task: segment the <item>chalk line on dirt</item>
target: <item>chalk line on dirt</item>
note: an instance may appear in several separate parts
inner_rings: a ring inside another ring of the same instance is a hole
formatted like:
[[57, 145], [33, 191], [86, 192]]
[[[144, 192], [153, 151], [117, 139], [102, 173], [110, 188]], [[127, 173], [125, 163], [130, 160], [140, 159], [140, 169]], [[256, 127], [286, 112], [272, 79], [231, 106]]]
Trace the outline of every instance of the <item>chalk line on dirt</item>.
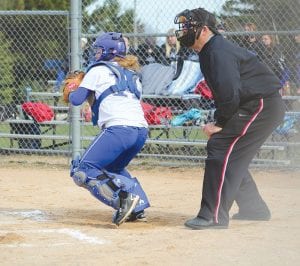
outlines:
[[1, 215], [8, 216], [15, 216], [27, 219], [38, 221], [46, 221], [48, 220], [47, 216], [43, 211], [39, 210], [28, 210], [10, 211], [6, 210], [4, 211], [0, 211], [0, 217]]
[[[110, 243], [109, 241], [92, 236], [88, 236], [79, 230], [67, 228], [59, 228], [57, 229], [48, 229], [26, 230], [13, 230], [13, 232], [21, 233], [20, 232], [31, 234], [62, 234], [67, 235], [74, 239], [91, 244], [101, 245]], [[48, 221], [47, 215], [43, 211], [39, 210], [26, 210], [10, 211], [6, 210], [4, 211], [0, 211], [0, 216], [13, 217], [19, 217], [36, 221], [41, 222]], [[30, 247], [35, 246], [31, 244], [17, 243], [7, 243], [5, 244], [0, 242], [0, 246], [3, 246], [3, 244], [8, 247]], [[14, 224], [14, 221], [4, 221], [0, 218], [0, 224]], [[55, 246], [71, 244], [66, 242], [62, 243], [54, 243], [50, 246]], [[8, 234], [12, 232], [10, 231], [4, 230], [0, 230], [0, 235], [1, 233]]]
[[[101, 245], [108, 244], [111, 242], [104, 239], [101, 239], [93, 236], [89, 236], [85, 234], [79, 230], [67, 228], [62, 228], [58, 229], [49, 229], [27, 230], [12, 230], [17, 233], [30, 234], [32, 237], [32, 234], [60, 234], [67, 235], [74, 239], [90, 244], [97, 245]], [[9, 243], [5, 244], [0, 242], [0, 248], [1, 246], [12, 247], [30, 247], [39, 246], [39, 245], [28, 243]], [[69, 245], [73, 243], [65, 242], [57, 242], [47, 245], [50, 246], [56, 246]], [[5, 230], [0, 230], [0, 237], [2, 234], [2, 238], [5, 238], [5, 234], [10, 234], [13, 231], [11, 231]]]

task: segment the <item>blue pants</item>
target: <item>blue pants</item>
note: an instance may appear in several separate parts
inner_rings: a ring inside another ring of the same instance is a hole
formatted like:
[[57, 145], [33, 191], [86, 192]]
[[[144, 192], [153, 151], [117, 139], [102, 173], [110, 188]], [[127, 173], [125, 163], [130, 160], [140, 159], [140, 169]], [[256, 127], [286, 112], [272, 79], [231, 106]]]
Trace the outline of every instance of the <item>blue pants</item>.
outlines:
[[[74, 177], [74, 173], [83, 172], [86, 174], [85, 184], [80, 184], [85, 187], [97, 198], [106, 204], [111, 206], [116, 209], [118, 208], [115, 199], [110, 202], [103, 200], [103, 196], [101, 194], [102, 189], [99, 190], [103, 183], [107, 183], [108, 179], [103, 180], [98, 183], [95, 190], [95, 179], [102, 175], [104, 171], [111, 176], [110, 180], [114, 183], [114, 187], [117, 186], [118, 192], [121, 191], [129, 192], [140, 196], [140, 201], [137, 205], [134, 211], [140, 211], [150, 206], [150, 205], [145, 193], [136, 178], [133, 178], [126, 169], [126, 167], [130, 162], [140, 151], [144, 145], [147, 138], [148, 132], [147, 128], [132, 127], [126, 126], [113, 126], [103, 130], [100, 135], [97, 136], [86, 150], [77, 166], [73, 166], [73, 170], [71, 171], [71, 175], [76, 183], [78, 184]], [[115, 181], [114, 178], [117, 178], [118, 182]], [[119, 179], [122, 182], [119, 184]]]

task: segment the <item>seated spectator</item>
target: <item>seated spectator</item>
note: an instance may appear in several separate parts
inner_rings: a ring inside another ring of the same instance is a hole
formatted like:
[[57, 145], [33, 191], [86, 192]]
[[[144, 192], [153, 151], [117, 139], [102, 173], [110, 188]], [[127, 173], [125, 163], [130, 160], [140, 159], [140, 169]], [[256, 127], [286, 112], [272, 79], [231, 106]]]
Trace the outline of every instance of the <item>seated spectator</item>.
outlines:
[[287, 59], [287, 63], [289, 67], [290, 71], [290, 85], [292, 93], [292, 94], [296, 94], [300, 95], [300, 33], [298, 33], [293, 36], [292, 43], [291, 48], [290, 46], [289, 53], [286, 55]]
[[261, 36], [263, 50], [261, 54], [261, 55], [263, 62], [269, 66], [281, 81], [283, 86], [287, 80], [287, 69], [285, 65], [285, 60], [283, 55], [282, 50], [276, 42], [274, 36], [269, 34], [265, 34]]
[[[69, 71], [69, 59], [66, 57], [61, 63], [58, 68], [57, 71], [56, 76], [56, 80], [54, 89], [55, 91], [59, 91], [64, 80], [66, 76]], [[90, 52], [91, 46], [88, 42], [88, 39], [84, 37], [82, 39], [81, 37], [80, 46], [82, 55], [81, 64], [83, 69], [85, 69], [88, 67], [91, 51]]]
[[93, 43], [95, 42], [95, 38], [94, 37], [90, 39], [88, 39], [88, 42], [83, 46], [82, 47], [82, 69], [85, 70], [87, 69], [90, 63], [91, 59], [92, 56], [94, 51], [93, 50]]
[[64, 58], [66, 59], [62, 61], [57, 70], [56, 77], [55, 85], [54, 87], [54, 91], [57, 92], [59, 91], [67, 73], [68, 73], [69, 69], [69, 62], [68, 58]]
[[89, 63], [90, 51], [90, 46], [88, 42], [88, 39], [86, 38], [81, 38], [81, 43], [82, 59], [82, 67], [85, 68], [87, 67]]
[[[175, 68], [175, 73], [174, 80], [176, 80], [181, 74], [183, 67], [184, 61], [190, 61], [195, 62], [199, 64], [198, 54], [192, 49], [190, 49], [186, 47], [180, 47], [177, 57], [177, 62]], [[187, 65], [186, 63], [185, 68]], [[199, 69], [200, 71], [200, 66]]]
[[178, 56], [182, 58], [184, 60], [197, 61], [198, 63], [199, 58], [198, 54], [192, 49], [190, 49], [186, 47], [181, 47], [178, 52]]
[[153, 63], [159, 63], [164, 65], [168, 65], [168, 61], [165, 58], [162, 51], [161, 47], [156, 44], [156, 39], [153, 37], [147, 37], [144, 43], [140, 44], [137, 49], [136, 54], [139, 60], [140, 65], [142, 66]]
[[251, 34], [251, 32], [253, 32], [257, 31], [257, 28], [255, 24], [253, 23], [246, 23], [244, 26], [244, 30], [247, 32], [249, 32], [249, 34], [242, 36], [242, 40], [239, 43], [239, 45], [245, 48], [251, 52], [255, 54], [260, 58], [261, 58], [261, 54], [262, 50], [263, 50], [262, 45], [257, 35]]
[[[222, 34], [227, 31], [226, 26], [227, 25], [223, 22], [220, 22], [217, 26], [217, 28], [218, 32]], [[227, 37], [223, 35], [224, 39], [225, 38]]]
[[177, 60], [177, 55], [180, 48], [180, 45], [178, 41], [177, 40], [175, 33], [175, 29], [173, 28], [169, 30], [168, 30], [165, 43], [161, 46], [163, 52], [165, 57], [170, 65], [173, 65]]
[[136, 52], [133, 46], [132, 46], [130, 41], [128, 37], [123, 36], [123, 38], [125, 42], [126, 48], [126, 52], [127, 54], [136, 55]]
[[295, 41], [295, 73], [296, 71], [295, 76], [296, 81], [295, 83], [297, 87], [297, 94], [299, 94], [300, 96], [300, 33], [299, 33], [294, 37]]

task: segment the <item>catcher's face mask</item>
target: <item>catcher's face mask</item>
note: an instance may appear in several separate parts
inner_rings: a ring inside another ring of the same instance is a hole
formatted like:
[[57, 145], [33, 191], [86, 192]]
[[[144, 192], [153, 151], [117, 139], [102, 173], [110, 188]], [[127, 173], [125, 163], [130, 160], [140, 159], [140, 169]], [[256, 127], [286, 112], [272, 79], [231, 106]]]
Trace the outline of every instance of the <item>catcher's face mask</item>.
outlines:
[[181, 46], [189, 47], [193, 46], [194, 43], [196, 38], [196, 33], [198, 29], [199, 30], [197, 36], [198, 38], [200, 34], [203, 26], [198, 22], [193, 19], [192, 11], [188, 10], [184, 10], [184, 11], [180, 13], [175, 17], [174, 22], [176, 24], [178, 24], [179, 29], [175, 31], [176, 37], [179, 42], [180, 42]]
[[95, 61], [100, 61], [103, 57], [103, 52], [105, 52], [104, 48], [103, 47], [99, 47], [95, 46], [93, 48], [93, 52]]

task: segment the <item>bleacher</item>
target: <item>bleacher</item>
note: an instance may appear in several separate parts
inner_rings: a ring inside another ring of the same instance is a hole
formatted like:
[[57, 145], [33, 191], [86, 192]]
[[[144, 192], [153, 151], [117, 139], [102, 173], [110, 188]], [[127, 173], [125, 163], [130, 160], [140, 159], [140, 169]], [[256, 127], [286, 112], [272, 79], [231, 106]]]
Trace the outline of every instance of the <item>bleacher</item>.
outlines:
[[[33, 120], [29, 120], [22, 116], [21, 110], [17, 117], [4, 120], [1, 123], [6, 126], [6, 132], [0, 132], [0, 138], [9, 140], [8, 144], [1, 147], [1, 151], [7, 153], [31, 153], [54, 154], [71, 154], [71, 145], [69, 111], [70, 107], [61, 102], [61, 92], [36, 92], [28, 91], [27, 100], [38, 100], [49, 104], [54, 112], [54, 116], [53, 120], [39, 123], [40, 130], [40, 134], [33, 134], [26, 132], [20, 132], [21, 129], [37, 123]], [[205, 159], [206, 151], [205, 149], [207, 140], [199, 127], [210, 119], [212, 115], [212, 110], [201, 110], [201, 118], [193, 121], [189, 121], [179, 126], [172, 126], [171, 121], [162, 121], [162, 123], [154, 125], [149, 125], [149, 137], [143, 150], [139, 155], [139, 158], [157, 159], [161, 164], [180, 161], [203, 163]], [[290, 151], [300, 145], [299, 139], [290, 138], [289, 134], [282, 134], [274, 133], [266, 142], [263, 146], [253, 162], [255, 164], [266, 165], [264, 164], [287, 166], [291, 164]], [[171, 96], [143, 95], [143, 101], [158, 106], [168, 106], [172, 112], [173, 117], [182, 114], [192, 108], [200, 108], [202, 99], [199, 95]], [[82, 134], [80, 138], [83, 151], [99, 132], [98, 128], [92, 126], [91, 122], [86, 122], [81, 118]], [[285, 96], [284, 99], [289, 103], [300, 102], [300, 97], [296, 96]], [[300, 118], [300, 111], [286, 111], [289, 115]], [[40, 143], [37, 147], [29, 145], [36, 142]], [[296, 126], [299, 128], [299, 119]]]

